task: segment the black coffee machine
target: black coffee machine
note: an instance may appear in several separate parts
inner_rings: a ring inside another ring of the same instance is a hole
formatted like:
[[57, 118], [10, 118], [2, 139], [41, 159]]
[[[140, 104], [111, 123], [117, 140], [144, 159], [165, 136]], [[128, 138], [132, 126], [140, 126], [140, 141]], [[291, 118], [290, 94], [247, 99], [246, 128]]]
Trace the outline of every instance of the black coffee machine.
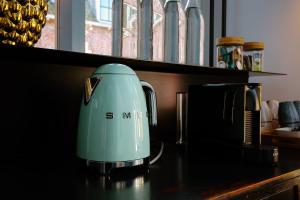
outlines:
[[251, 162], [268, 163], [275, 164], [278, 160], [278, 148], [270, 146], [261, 146], [260, 114], [261, 106], [261, 84], [257, 83], [239, 83], [237, 84], [209, 84], [190, 86], [188, 93], [188, 146], [194, 152], [200, 149], [204, 150], [209, 153], [226, 158], [234, 158], [238, 157]]

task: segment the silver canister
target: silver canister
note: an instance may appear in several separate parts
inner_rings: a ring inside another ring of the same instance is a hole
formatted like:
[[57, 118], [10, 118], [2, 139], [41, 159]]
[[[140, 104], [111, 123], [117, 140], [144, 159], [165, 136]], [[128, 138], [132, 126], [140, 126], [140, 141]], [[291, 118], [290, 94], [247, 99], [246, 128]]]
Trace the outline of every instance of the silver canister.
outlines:
[[148, 60], [152, 60], [153, 56], [153, 48], [152, 44], [153, 36], [152, 38], [153, 30], [152, 26], [153, 22], [153, 5], [152, 0], [141, 0], [137, 2], [138, 6], [138, 52], [137, 50], [138, 59]]
[[112, 7], [112, 55], [120, 57], [122, 54], [122, 40], [123, 14], [123, 0], [113, 0]]
[[167, 62], [174, 63], [178, 63], [179, 61], [179, 13], [178, 6], [179, 0], [166, 0], [164, 4], [165, 17], [164, 28], [164, 61]]
[[181, 145], [187, 144], [186, 143], [187, 133], [187, 129], [188, 105], [188, 93], [184, 92], [178, 92], [176, 95], [176, 118], [177, 119], [176, 123], [177, 127], [176, 132], [176, 144]]
[[186, 60], [186, 64], [193, 65], [203, 65], [203, 55], [201, 54], [201, 50], [203, 50], [204, 40], [203, 41], [204, 33], [204, 28], [203, 24], [204, 22], [200, 7], [200, 0], [189, 0], [185, 8], [186, 20], [187, 20], [186, 31], [186, 54], [185, 56]]

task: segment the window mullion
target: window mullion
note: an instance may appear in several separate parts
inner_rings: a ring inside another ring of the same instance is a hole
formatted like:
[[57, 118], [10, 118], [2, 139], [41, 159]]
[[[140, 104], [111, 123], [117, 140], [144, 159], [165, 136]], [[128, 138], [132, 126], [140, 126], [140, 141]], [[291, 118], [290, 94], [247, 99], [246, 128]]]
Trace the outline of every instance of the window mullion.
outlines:
[[75, 0], [77, 1], [69, 0], [57, 0], [57, 5], [56, 9], [57, 13], [56, 38], [56, 45], [57, 49], [70, 51], [85, 52], [85, 36], [84, 32], [85, 28], [85, 0]]

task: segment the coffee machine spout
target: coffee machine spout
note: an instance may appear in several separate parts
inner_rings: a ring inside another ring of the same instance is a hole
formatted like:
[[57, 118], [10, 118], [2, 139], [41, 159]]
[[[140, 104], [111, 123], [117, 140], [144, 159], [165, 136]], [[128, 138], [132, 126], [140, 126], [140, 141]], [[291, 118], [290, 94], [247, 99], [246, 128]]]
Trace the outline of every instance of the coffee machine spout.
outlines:
[[249, 111], [260, 111], [261, 109], [260, 102], [256, 91], [255, 88], [251, 88], [246, 86], [246, 110]]

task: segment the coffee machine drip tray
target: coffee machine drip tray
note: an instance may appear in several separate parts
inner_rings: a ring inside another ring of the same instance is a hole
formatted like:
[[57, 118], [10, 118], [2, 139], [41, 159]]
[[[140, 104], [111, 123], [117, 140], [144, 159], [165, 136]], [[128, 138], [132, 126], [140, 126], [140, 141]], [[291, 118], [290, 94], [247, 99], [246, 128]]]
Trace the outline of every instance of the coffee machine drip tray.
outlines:
[[142, 166], [148, 167], [149, 165], [149, 157], [146, 157], [146, 158], [129, 161], [122, 161], [110, 162], [96, 161], [90, 160], [86, 160], [86, 166], [91, 169], [101, 173], [102, 174], [108, 174], [110, 173], [112, 169], [121, 168], [132, 167], [139, 166], [143, 167]]

